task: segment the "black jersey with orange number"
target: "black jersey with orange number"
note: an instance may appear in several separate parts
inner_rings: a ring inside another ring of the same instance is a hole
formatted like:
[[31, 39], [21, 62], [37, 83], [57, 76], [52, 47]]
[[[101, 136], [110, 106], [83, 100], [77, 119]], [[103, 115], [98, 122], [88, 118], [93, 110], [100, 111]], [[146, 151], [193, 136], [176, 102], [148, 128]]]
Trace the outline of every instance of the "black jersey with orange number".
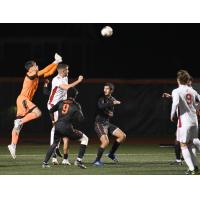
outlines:
[[67, 100], [61, 101], [59, 102], [55, 105], [49, 110], [50, 114], [54, 113], [54, 112], [58, 111], [58, 121], [56, 122], [62, 122], [70, 124], [74, 124], [74, 123], [83, 121], [84, 118], [81, 107], [79, 103], [73, 100], [69, 99]]

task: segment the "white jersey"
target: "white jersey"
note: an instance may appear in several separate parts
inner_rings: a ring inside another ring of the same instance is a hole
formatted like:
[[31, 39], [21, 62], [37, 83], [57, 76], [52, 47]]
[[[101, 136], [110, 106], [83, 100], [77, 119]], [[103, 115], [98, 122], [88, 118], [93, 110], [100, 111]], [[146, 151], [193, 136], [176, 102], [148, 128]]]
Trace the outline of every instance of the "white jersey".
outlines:
[[52, 83], [51, 91], [47, 105], [48, 109], [49, 109], [54, 105], [58, 103], [58, 102], [62, 100], [67, 99], [67, 90], [64, 90], [59, 87], [62, 84], [68, 84], [68, 77], [63, 77], [63, 78], [59, 75], [57, 75], [57, 76], [53, 78]]
[[199, 100], [199, 96], [198, 94], [193, 88], [186, 85], [180, 85], [178, 88], [173, 90], [172, 93], [172, 98], [173, 100], [171, 112], [171, 118], [173, 118], [176, 113], [177, 109], [178, 111], [178, 122], [177, 126], [179, 127], [186, 126], [197, 126], [198, 124], [195, 105], [196, 105], [196, 101]]

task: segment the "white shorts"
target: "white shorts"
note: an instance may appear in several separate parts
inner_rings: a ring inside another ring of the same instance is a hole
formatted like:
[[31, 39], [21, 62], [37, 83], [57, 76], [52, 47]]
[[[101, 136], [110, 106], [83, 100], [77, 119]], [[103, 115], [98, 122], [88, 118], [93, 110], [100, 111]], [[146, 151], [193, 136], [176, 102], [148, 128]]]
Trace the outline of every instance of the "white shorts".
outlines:
[[187, 143], [194, 140], [193, 139], [193, 138], [197, 138], [198, 136], [198, 126], [181, 126], [183, 127], [179, 127], [177, 128], [176, 137], [177, 141], [181, 142], [182, 143]]

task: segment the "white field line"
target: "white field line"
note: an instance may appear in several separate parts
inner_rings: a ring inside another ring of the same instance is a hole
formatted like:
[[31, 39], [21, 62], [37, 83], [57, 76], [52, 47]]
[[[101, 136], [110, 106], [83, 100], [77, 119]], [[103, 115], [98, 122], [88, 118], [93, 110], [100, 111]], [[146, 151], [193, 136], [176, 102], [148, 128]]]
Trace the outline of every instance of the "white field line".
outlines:
[[[174, 155], [174, 153], [168, 153], [156, 154], [158, 153], [152, 154], [147, 154], [149, 153], [145, 154], [132, 154], [128, 153], [126, 154], [116, 154], [119, 156], [155, 156], [170, 155]], [[19, 157], [28, 156], [34, 156], [32, 157], [37, 156], [44, 156], [45, 154], [45, 153], [43, 154], [20, 154], [15, 156]], [[10, 154], [4, 154], [0, 155], [0, 157], [3, 157], [10, 156]], [[85, 154], [85, 156], [94, 156], [97, 154]], [[70, 154], [69, 155], [75, 156], [78, 154]]]

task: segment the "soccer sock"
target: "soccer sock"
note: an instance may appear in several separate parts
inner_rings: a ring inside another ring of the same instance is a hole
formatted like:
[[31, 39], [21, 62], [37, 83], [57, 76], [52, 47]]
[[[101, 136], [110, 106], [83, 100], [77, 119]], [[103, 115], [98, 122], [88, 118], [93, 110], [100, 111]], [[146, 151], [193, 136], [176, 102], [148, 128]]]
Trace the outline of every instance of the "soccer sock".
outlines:
[[116, 151], [121, 143], [120, 143], [116, 141], [115, 141], [109, 153], [109, 154], [113, 155]]
[[12, 131], [12, 139], [11, 144], [12, 144], [16, 145], [18, 142], [19, 135], [15, 130], [14, 128]]
[[64, 154], [64, 159], [68, 159], [68, 154]]
[[198, 150], [199, 152], [200, 150], [200, 140], [198, 138], [194, 138], [193, 141], [193, 143]]
[[99, 161], [101, 158], [105, 149], [104, 149], [100, 147], [99, 148], [97, 154], [96, 161]]
[[50, 145], [52, 145], [54, 141], [54, 136], [55, 130], [55, 126], [53, 126], [51, 130], [50, 143]]
[[179, 142], [177, 143], [176, 141], [175, 146], [175, 150], [176, 160], [180, 160], [181, 158], [181, 152], [180, 143]]
[[190, 171], [193, 171], [194, 170], [194, 166], [192, 160], [191, 155], [187, 146], [183, 146], [185, 147], [181, 147], [183, 157], [186, 163], [189, 168]]
[[38, 118], [38, 117], [36, 113], [28, 113], [26, 116], [21, 119], [22, 124], [26, 123], [34, 119]]
[[196, 149], [194, 145], [192, 145], [194, 144], [190, 145], [188, 149], [189, 149], [191, 155], [192, 161], [194, 165], [194, 166], [198, 166], [197, 158], [196, 153]]
[[81, 144], [80, 145], [80, 149], [79, 150], [78, 157], [76, 158], [82, 159], [85, 153], [86, 147], [88, 146]]

